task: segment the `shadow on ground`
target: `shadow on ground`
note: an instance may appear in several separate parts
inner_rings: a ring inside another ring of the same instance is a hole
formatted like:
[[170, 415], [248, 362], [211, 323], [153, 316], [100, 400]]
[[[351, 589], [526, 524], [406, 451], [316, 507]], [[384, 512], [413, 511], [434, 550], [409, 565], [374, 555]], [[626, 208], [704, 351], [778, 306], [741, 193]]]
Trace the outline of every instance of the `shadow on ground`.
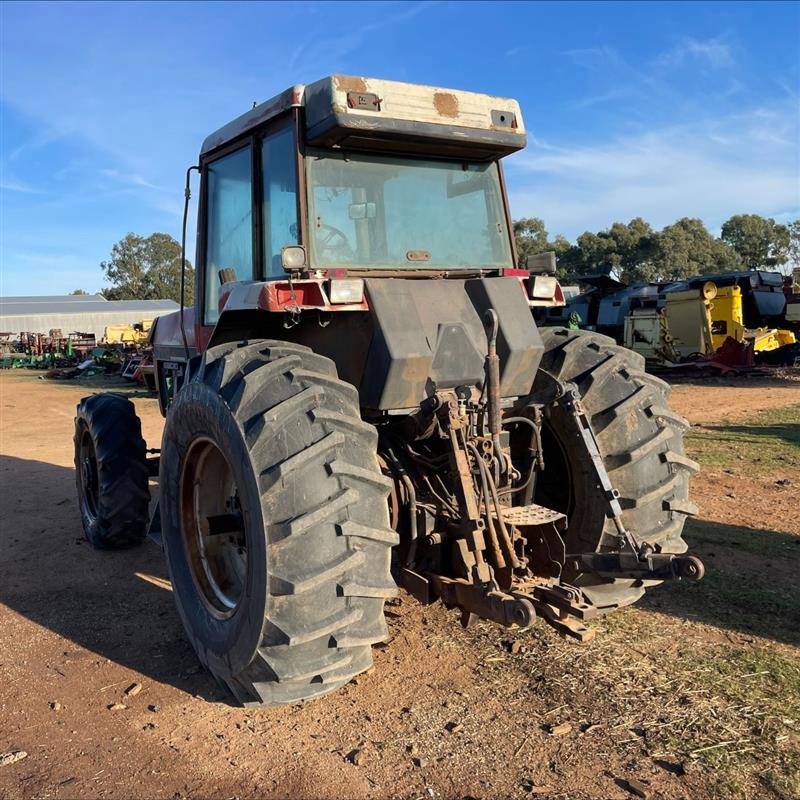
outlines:
[[800, 423], [776, 423], [763, 425], [756, 424], [746, 425], [706, 426], [712, 429], [719, 429], [746, 442], [758, 444], [761, 438], [779, 439], [786, 443], [800, 447]]
[[640, 604], [641, 608], [649, 609], [730, 630], [800, 646], [800, 594], [797, 590], [797, 581], [800, 574], [800, 536], [777, 531], [750, 528], [697, 519], [687, 523], [685, 535], [690, 551], [700, 556], [706, 567], [706, 577], [699, 584], [669, 583], [647, 594]]
[[765, 439], [769, 439], [800, 447], [800, 423], [792, 422], [776, 422], [769, 424], [761, 424], [755, 422], [751, 424], [710, 423], [695, 425], [690, 434], [690, 438], [701, 439], [715, 443], [722, 443], [729, 442], [741, 444], [752, 444], [760, 446]]
[[667, 372], [658, 376], [676, 386], [696, 386], [707, 388], [711, 385], [733, 389], [762, 388], [770, 389], [777, 387], [797, 388], [800, 377], [800, 367], [785, 367], [774, 370], [770, 370], [768, 374], [744, 374], [739, 376], [725, 378], [716, 376], [705, 380], [698, 380], [697, 376], [689, 375], [683, 376], [673, 375]]
[[141, 398], [156, 399], [157, 395], [144, 387], [134, 382], [129, 382], [115, 376], [97, 376], [83, 379], [71, 380], [52, 380], [48, 382], [56, 385], [84, 389], [86, 394], [91, 394], [99, 392], [117, 392], [130, 399]]
[[95, 551], [85, 541], [75, 498], [74, 471], [70, 468], [7, 456], [0, 456], [0, 487], [4, 496], [0, 518], [0, 542], [3, 554], [0, 564], [0, 602], [19, 614], [86, 649], [152, 678], [209, 700], [230, 700], [209, 675], [202, 671], [190, 645], [185, 638], [171, 594], [164, 558], [158, 546], [148, 542], [126, 551]]
[[[4, 498], [0, 519], [0, 543], [4, 552], [0, 568], [0, 602], [24, 617], [78, 645], [151, 678], [212, 701], [231, 700], [198, 665], [198, 661], [184, 635], [169, 588], [162, 551], [149, 542], [128, 551], [93, 551], [84, 539], [75, 498], [74, 475], [72, 468], [0, 455], [0, 483]], [[800, 645], [800, 598], [795, 588], [800, 566], [800, 537], [774, 531], [749, 529], [696, 519], [687, 526], [686, 537], [691, 550], [702, 557], [707, 567], [706, 579], [698, 584], [672, 583], [648, 593], [639, 606], [729, 630]]]
[[18, 370], [14, 376], [17, 380], [26, 381], [33, 381], [40, 380], [51, 386], [59, 386], [73, 389], [78, 388], [84, 390], [87, 395], [100, 391], [107, 392], [119, 392], [130, 398], [141, 398], [156, 399], [157, 395], [134, 381], [123, 379], [119, 373], [101, 374], [86, 376], [80, 375], [74, 378], [46, 378], [47, 370]]

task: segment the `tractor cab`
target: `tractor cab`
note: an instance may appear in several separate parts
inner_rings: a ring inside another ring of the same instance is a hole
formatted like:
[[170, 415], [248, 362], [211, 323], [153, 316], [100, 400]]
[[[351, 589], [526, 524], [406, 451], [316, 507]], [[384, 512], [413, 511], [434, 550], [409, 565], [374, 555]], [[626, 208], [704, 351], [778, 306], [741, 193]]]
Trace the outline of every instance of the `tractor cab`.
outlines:
[[[509, 99], [395, 82], [334, 75], [306, 86], [294, 86], [210, 135], [203, 144], [200, 157], [201, 193], [197, 256], [201, 330], [215, 326], [227, 306], [219, 274], [237, 281], [283, 281], [289, 270], [295, 279], [312, 281], [316, 286], [301, 289], [292, 308], [321, 308], [332, 312], [362, 301], [364, 275], [410, 276], [496, 272], [515, 267], [512, 231], [499, 158], [525, 147], [525, 131], [518, 103]], [[282, 304], [274, 293], [269, 311]], [[339, 286], [328, 281], [356, 277]]]

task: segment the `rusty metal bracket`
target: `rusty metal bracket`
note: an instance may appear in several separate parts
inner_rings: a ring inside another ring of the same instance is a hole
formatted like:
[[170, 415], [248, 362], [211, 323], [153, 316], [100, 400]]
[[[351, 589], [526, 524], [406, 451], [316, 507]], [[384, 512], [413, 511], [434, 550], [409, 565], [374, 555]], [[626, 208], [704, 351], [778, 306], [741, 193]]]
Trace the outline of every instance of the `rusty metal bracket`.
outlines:
[[431, 583], [428, 578], [406, 567], [400, 569], [400, 582], [405, 589], [423, 605], [430, 605], [436, 598], [431, 590]]
[[590, 620], [599, 616], [599, 611], [585, 596], [579, 588], [563, 583], [555, 585], [536, 585], [529, 594], [519, 595], [528, 598], [543, 619], [561, 634], [585, 642], [592, 641], [596, 632], [582, 623], [586, 620]]
[[516, 506], [503, 510], [506, 523], [520, 530], [527, 541], [527, 552], [528, 564], [533, 570], [534, 574], [546, 575], [557, 580], [561, 575], [566, 556], [566, 547], [561, 533], [567, 528], [567, 519], [565, 515], [536, 504], [530, 504], [526, 506]]
[[473, 582], [462, 579], [454, 579], [441, 576], [429, 576], [432, 584], [436, 587], [445, 605], [449, 607], [460, 607], [463, 611], [462, 623], [466, 627], [475, 616], [494, 621], [508, 627], [514, 626], [527, 627], [535, 623], [536, 615], [534, 605], [529, 597], [512, 595], [496, 589], [487, 591]]
[[549, 603], [539, 602], [535, 606], [541, 617], [558, 632], [562, 635], [576, 639], [582, 643], [586, 643], [594, 639], [596, 632], [592, 629], [587, 627], [578, 619], [573, 617], [568, 613]]

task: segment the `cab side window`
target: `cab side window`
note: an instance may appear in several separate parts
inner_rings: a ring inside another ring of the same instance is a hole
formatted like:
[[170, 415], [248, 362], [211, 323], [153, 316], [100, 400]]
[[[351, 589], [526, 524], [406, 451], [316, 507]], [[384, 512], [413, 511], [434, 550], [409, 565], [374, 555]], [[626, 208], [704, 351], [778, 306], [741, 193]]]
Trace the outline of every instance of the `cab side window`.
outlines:
[[293, 128], [285, 127], [263, 138], [262, 144], [263, 202], [263, 244], [265, 268], [265, 276], [267, 280], [285, 276], [281, 263], [281, 250], [285, 245], [298, 244], [298, 228], [296, 154]]
[[221, 268], [234, 268], [238, 280], [250, 280], [254, 278], [253, 248], [252, 165], [251, 149], [249, 145], [209, 164], [207, 168], [207, 233], [205, 253], [205, 286], [204, 325], [214, 325], [218, 319], [219, 280], [218, 273]]

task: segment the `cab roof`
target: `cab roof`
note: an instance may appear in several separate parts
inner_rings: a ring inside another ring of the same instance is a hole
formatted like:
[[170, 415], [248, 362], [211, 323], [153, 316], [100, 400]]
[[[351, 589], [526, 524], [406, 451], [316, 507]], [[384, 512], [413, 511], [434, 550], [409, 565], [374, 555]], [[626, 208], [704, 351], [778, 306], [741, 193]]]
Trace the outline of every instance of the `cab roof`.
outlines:
[[305, 143], [315, 146], [333, 147], [399, 149], [455, 156], [464, 155], [480, 160], [497, 158], [524, 148], [526, 141], [525, 127], [519, 105], [516, 100], [472, 92], [378, 79], [334, 74], [310, 84], [296, 84], [233, 120], [207, 137], [203, 143], [200, 155], [204, 157], [292, 108], [305, 108]]

